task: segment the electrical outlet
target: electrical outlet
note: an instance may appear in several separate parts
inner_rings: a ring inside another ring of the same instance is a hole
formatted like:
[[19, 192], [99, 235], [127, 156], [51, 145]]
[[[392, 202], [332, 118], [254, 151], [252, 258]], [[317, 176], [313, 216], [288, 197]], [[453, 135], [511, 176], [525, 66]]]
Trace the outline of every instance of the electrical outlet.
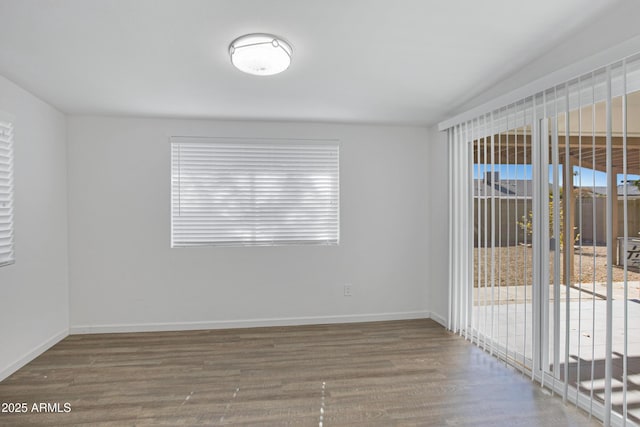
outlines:
[[351, 296], [353, 295], [352, 290], [352, 285], [350, 284], [345, 284], [344, 287], [344, 296]]

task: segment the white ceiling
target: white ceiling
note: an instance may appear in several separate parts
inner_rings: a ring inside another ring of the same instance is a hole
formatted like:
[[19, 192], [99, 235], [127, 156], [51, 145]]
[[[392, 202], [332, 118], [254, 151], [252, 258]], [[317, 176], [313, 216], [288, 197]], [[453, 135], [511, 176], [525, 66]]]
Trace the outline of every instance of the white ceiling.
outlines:
[[[271, 0], [0, 0], [0, 74], [68, 113], [209, 118], [430, 124], [542, 54], [564, 37], [590, 22], [617, 0]], [[283, 74], [270, 77], [257, 77], [244, 74], [231, 67], [227, 50], [229, 43], [241, 34], [266, 31], [288, 39], [294, 47], [292, 66]]]

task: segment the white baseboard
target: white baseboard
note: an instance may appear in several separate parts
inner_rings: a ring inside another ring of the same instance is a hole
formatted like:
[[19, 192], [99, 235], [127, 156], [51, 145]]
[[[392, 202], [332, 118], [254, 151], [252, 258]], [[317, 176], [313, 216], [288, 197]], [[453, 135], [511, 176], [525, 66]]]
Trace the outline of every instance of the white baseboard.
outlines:
[[447, 320], [442, 316], [436, 313], [432, 312], [429, 313], [429, 318], [435, 321], [441, 325], [446, 328], [447, 324]]
[[134, 332], [174, 331], [189, 330], [218, 329], [283, 326], [312, 325], [317, 324], [346, 323], [416, 319], [430, 318], [430, 313], [426, 311], [412, 311], [410, 312], [403, 312], [368, 314], [323, 316], [279, 318], [231, 320], [191, 322], [149, 323], [127, 324], [78, 325], [70, 327], [69, 334], [119, 333]]
[[41, 344], [37, 346], [23, 356], [0, 371], [0, 381], [2, 381], [21, 368], [30, 362], [70, 334], [66, 329], [54, 335]]

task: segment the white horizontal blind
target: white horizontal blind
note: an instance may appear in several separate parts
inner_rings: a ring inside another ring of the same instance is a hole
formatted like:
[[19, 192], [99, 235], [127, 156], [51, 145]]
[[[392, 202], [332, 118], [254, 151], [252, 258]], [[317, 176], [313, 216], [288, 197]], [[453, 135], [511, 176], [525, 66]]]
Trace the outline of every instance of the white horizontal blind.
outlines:
[[11, 264], [15, 261], [14, 254], [13, 219], [13, 122], [0, 117], [0, 266], [4, 265]]
[[283, 140], [255, 140], [220, 138], [181, 138], [171, 138], [172, 174], [172, 247], [243, 245], [267, 245], [308, 244], [335, 245], [339, 243], [339, 143], [335, 141]]

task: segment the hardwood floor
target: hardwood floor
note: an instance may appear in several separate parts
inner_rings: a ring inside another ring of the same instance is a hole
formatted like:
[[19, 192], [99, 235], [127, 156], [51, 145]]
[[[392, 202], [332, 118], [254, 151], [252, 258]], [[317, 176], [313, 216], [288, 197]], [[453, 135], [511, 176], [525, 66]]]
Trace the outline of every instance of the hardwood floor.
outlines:
[[[25, 414], [0, 413], [0, 426], [24, 425], [195, 425], [408, 426], [577, 426], [600, 425], [572, 406], [565, 406], [559, 398], [547, 395], [527, 378], [430, 320], [415, 320], [351, 324], [179, 332], [76, 335], [68, 337], [0, 384], [0, 403], [27, 403], [29, 412]], [[57, 403], [64, 412], [64, 403], [69, 403], [72, 411], [65, 413], [31, 413], [33, 403]]]

